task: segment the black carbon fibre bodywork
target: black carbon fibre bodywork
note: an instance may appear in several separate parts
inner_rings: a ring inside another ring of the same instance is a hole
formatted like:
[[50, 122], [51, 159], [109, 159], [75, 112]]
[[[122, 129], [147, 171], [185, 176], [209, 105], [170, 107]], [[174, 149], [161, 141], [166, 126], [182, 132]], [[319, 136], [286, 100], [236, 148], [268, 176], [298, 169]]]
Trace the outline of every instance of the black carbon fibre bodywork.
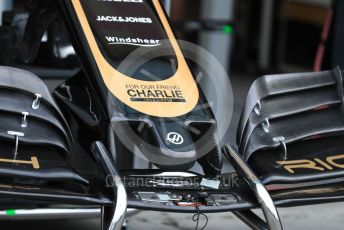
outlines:
[[[213, 174], [219, 174], [222, 167], [222, 155], [217, 137], [216, 124], [212, 110], [201, 105], [208, 103], [201, 92], [197, 94], [199, 101], [191, 111], [177, 117], [161, 117], [144, 114], [127, 105], [110, 92], [110, 90], [105, 84], [100, 71], [103, 67], [98, 66], [89, 45], [73, 5], [69, 2], [61, 1], [68, 16], [67, 23], [71, 32], [75, 47], [83, 64], [87, 87], [91, 96], [95, 101], [92, 105], [102, 112], [100, 120], [105, 123], [99, 127], [102, 134], [107, 133], [111, 125], [114, 133], [112, 136], [118, 140], [139, 139], [131, 142], [134, 147], [139, 140], [140, 144], [139, 148], [147, 159], [159, 167], [167, 169], [182, 169], [186, 170], [193, 166], [194, 162], [201, 158], [200, 162], [207, 173]], [[100, 35], [106, 35], [116, 23], [111, 24], [107, 23], [101, 25], [94, 17], [103, 13], [106, 5], [113, 7], [106, 2], [90, 2], [86, 1], [81, 4], [84, 10], [99, 47], [103, 47], [101, 50], [108, 63], [115, 68], [125, 59], [127, 55], [136, 50], [129, 45], [120, 46], [121, 53], [116, 53], [115, 46], [108, 45]], [[142, 76], [142, 70], [154, 73], [156, 82], [162, 81], [173, 74], [170, 63], [166, 63], [166, 55], [145, 62], [130, 78], [141, 81], [152, 82], [147, 76]], [[164, 38], [166, 32], [152, 4], [148, 1], [139, 5], [140, 12], [133, 12], [136, 10], [125, 7], [123, 9], [128, 10], [135, 15], [140, 15], [142, 10], [145, 16], [154, 19], [154, 26], [159, 28], [153, 31], [149, 30], [149, 36], [156, 36]], [[184, 143], [176, 145], [167, 141], [168, 133], [178, 133], [183, 137]], [[159, 103], [146, 101], [147, 106], [155, 105], [158, 112]], [[117, 153], [127, 151], [130, 146], [125, 148], [117, 149]], [[117, 13], [124, 14], [129, 12], [118, 12], [114, 9], [113, 14]], [[132, 155], [133, 149], [123, 155]], [[157, 63], [165, 68], [156, 68]], [[90, 7], [98, 4], [103, 7]], [[175, 57], [172, 51], [169, 56]], [[62, 87], [56, 91], [63, 91]], [[211, 142], [205, 142], [210, 138]], [[103, 139], [99, 140], [108, 141]]]
[[[116, 194], [108, 179], [115, 176], [120, 178], [124, 185], [129, 208], [187, 213], [201, 212], [205, 213], [249, 210], [260, 207], [254, 192], [242, 175], [239, 167], [235, 173], [222, 175], [222, 155], [216, 134], [217, 124], [211, 109], [201, 107], [207, 102], [203, 94], [199, 92], [199, 100], [194, 109], [176, 118], [161, 117], [145, 114], [125, 104], [112, 94], [102, 80], [100, 72], [80, 24], [79, 19], [70, 0], [45, 1], [46, 7], [59, 9], [51, 16], [64, 19], [83, 69], [56, 88], [52, 96], [44, 84], [29, 72], [0, 66], [0, 146], [1, 150], [0, 165], [1, 180], [0, 185], [1, 207], [35, 208], [39, 206], [60, 205], [99, 207], [114, 211]], [[328, 72], [266, 76], [258, 80], [250, 91], [238, 130], [238, 143], [241, 155], [258, 175], [274, 199], [276, 205], [281, 207], [343, 201], [344, 197], [343, 162], [343, 132], [344, 124], [342, 110], [343, 98], [338, 69]], [[108, 48], [100, 37], [104, 31], [97, 29], [97, 22], [92, 22], [92, 28], [103, 55], [115, 68], [133, 48]], [[168, 80], [174, 70], [164, 57], [150, 61], [144, 67], [160, 76], [159, 80]], [[142, 151], [146, 160], [161, 169], [136, 170], [132, 166], [133, 151], [124, 143], [123, 138]], [[149, 193], [179, 197], [186, 202], [146, 202], [141, 193]], [[168, 145], [166, 138], [167, 132], [175, 132], [183, 135], [185, 143], [179, 147]], [[103, 1], [84, 0], [83, 4], [89, 20], [90, 15], [98, 16], [102, 12], [93, 11], [92, 5]], [[14, 155], [15, 136], [7, 135], [7, 131], [14, 131], [26, 134], [19, 137], [19, 153]], [[201, 163], [205, 176], [187, 171], [196, 163]], [[130, 77], [147, 82], [154, 82], [138, 70]], [[159, 18], [150, 0], [144, 0], [152, 18]], [[282, 152], [281, 141], [275, 142], [272, 138], [283, 136], [288, 152], [287, 156]], [[296, 161], [309, 167], [288, 168], [287, 161]], [[37, 94], [41, 95], [39, 109], [33, 109], [32, 104]], [[27, 128], [21, 126], [24, 111], [29, 113]], [[219, 183], [216, 189], [202, 185], [202, 181]], [[261, 124], [269, 120], [269, 133], [262, 131]], [[133, 130], [138, 139], [129, 139], [128, 130]], [[158, 20], [158, 32], [164, 34], [164, 29]], [[145, 184], [131, 184], [138, 180], [149, 181]], [[213, 204], [204, 198], [216, 197]], [[211, 145], [205, 152], [201, 150], [205, 144]], [[146, 143], [156, 147], [158, 151], [151, 150]], [[254, 111], [259, 101], [259, 115]], [[34, 51], [30, 51], [27, 56], [31, 57]], [[189, 130], [198, 129], [198, 134]], [[171, 52], [172, 60], [177, 60]], [[233, 197], [229, 202], [225, 197]]]
[[[343, 167], [342, 163], [343, 141], [343, 107], [344, 103], [342, 71], [337, 68], [330, 72], [266, 76], [257, 80], [253, 85], [249, 93], [238, 130], [238, 142], [242, 156], [251, 166], [269, 190], [278, 193], [284, 190], [300, 190], [305, 191], [312, 187], [337, 185], [343, 183]], [[295, 194], [286, 192], [280, 194]]]

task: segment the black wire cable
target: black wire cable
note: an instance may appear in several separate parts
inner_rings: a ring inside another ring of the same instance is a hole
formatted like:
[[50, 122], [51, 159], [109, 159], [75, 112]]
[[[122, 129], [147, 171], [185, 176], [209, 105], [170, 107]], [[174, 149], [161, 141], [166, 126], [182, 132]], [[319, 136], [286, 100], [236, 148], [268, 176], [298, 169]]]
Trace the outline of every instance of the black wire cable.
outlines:
[[201, 213], [198, 205], [196, 205], [196, 212], [198, 213], [194, 214], [194, 216], [192, 218], [193, 221], [196, 222], [196, 226], [195, 230], [198, 230], [199, 223], [200, 221], [200, 217], [204, 217], [206, 221], [204, 225], [200, 230], [204, 230], [207, 227], [208, 223], [209, 220], [207, 215], [203, 213]]

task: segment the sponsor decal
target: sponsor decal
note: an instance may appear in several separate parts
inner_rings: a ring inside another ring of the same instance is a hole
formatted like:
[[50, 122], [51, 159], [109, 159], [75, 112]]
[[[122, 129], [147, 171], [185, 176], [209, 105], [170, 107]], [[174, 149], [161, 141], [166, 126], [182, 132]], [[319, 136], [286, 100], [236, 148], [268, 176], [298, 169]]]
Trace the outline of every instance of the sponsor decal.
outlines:
[[186, 101], [181, 90], [179, 86], [173, 86], [157, 85], [151, 84], [153, 85], [140, 85], [133, 84], [129, 85], [126, 85], [127, 91], [128, 96], [129, 96], [131, 101], [134, 102], [186, 102]]
[[302, 160], [282, 161], [277, 161], [277, 164], [282, 165], [286, 171], [292, 174], [296, 173], [295, 172], [295, 169], [306, 169], [320, 171], [332, 171], [336, 169], [344, 169], [344, 163], [340, 163], [337, 161], [342, 160], [344, 160], [344, 153], [343, 155], [331, 156], [323, 160], [318, 158], [316, 158], [309, 160]]
[[168, 133], [166, 140], [173, 144], [178, 145], [180, 145], [184, 143], [184, 139], [182, 135], [178, 133], [174, 132], [169, 132], [171, 133]]
[[[199, 100], [199, 90], [192, 74], [170, 26], [159, 0], [151, 0], [154, 9], [165, 32], [175, 54], [177, 60], [178, 66], [174, 75], [165, 80], [144, 81], [135, 79], [122, 73], [112, 66], [104, 56], [99, 47], [80, 0], [71, 0], [85, 35], [92, 54], [98, 67], [102, 78], [106, 86], [112, 94], [120, 101], [139, 112], [149, 115], [159, 117], [176, 117], [184, 115], [193, 110], [196, 106]], [[129, 17], [103, 16], [99, 16], [93, 19], [100, 21], [106, 21], [119, 23], [122, 21], [144, 23], [153, 23], [151, 18]], [[161, 44], [158, 49], [164, 45], [160, 40]], [[151, 7], [146, 0], [147, 7]], [[132, 39], [136, 39], [136, 37], [129, 37]]]
[[97, 16], [96, 20], [100, 22], [111, 22], [128, 23], [135, 23], [150, 24], [153, 22], [151, 18], [139, 17], [131, 17], [113, 16]]
[[31, 157], [31, 160], [29, 161], [21, 160], [5, 159], [1, 159], [0, 157], [0, 162], [3, 163], [21, 164], [31, 165], [33, 165], [31, 166], [35, 169], [40, 169], [40, 167], [37, 157]]
[[150, 39], [133, 38], [127, 37], [128, 38], [110, 36], [106, 36], [106, 39], [109, 45], [128, 45], [146, 47], [155, 47], [161, 45], [160, 40]]

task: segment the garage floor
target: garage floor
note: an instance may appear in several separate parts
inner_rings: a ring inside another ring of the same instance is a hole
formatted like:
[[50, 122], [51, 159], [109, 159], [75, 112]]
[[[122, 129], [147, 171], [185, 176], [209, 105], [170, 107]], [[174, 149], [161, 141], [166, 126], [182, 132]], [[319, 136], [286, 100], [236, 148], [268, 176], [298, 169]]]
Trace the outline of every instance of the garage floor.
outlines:
[[[333, 204], [292, 208], [279, 210], [284, 227], [285, 230], [309, 229], [316, 230], [330, 229], [331, 230], [342, 230], [344, 222], [344, 212], [343, 203]], [[192, 216], [191, 214], [177, 214], [148, 212], [142, 212], [129, 221], [129, 226], [128, 230], [142, 230], [146, 229], [153, 230], [188, 230], [195, 229], [195, 223], [191, 220]], [[0, 230], [38, 230], [73, 230], [77, 229], [88, 230], [98, 230], [100, 225], [99, 220], [75, 221], [65, 220], [61, 221], [50, 221], [38, 221], [32, 222], [28, 221], [16, 222], [2, 222], [0, 225]], [[249, 229], [231, 214], [210, 214], [209, 219], [208, 230], [244, 230]]]

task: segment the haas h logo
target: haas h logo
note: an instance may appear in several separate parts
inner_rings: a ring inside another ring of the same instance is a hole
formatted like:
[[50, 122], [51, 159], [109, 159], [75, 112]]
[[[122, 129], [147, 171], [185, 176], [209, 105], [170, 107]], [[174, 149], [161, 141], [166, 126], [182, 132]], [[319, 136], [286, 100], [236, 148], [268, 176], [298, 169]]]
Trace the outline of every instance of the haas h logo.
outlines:
[[179, 133], [173, 132], [169, 132], [171, 133], [168, 133], [166, 140], [173, 144], [178, 145], [183, 144], [184, 140], [184, 139]]

